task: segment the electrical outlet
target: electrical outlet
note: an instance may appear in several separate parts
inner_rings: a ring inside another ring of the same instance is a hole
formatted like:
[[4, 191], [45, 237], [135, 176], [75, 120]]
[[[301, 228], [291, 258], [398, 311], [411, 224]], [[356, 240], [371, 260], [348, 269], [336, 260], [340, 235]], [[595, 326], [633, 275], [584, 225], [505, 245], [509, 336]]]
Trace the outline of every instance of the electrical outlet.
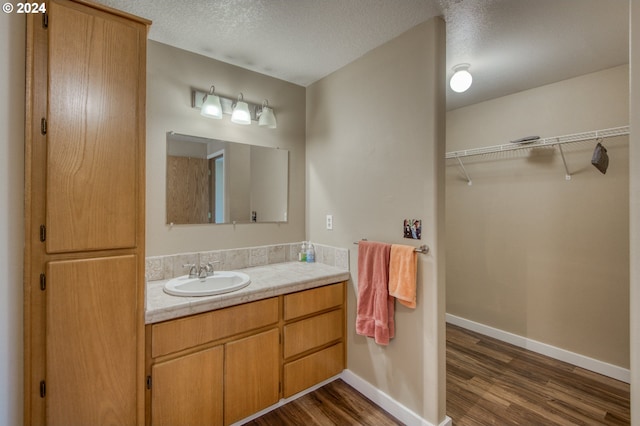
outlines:
[[326, 215], [326, 229], [328, 230], [332, 230], [333, 228], [333, 216], [331, 215]]

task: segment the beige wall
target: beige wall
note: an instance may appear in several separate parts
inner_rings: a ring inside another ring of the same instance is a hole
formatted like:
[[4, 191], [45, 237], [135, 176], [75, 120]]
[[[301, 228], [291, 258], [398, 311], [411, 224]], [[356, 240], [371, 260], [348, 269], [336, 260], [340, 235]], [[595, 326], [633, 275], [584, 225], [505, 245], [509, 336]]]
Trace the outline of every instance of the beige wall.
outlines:
[[[156, 42], [148, 41], [147, 112], [147, 256], [300, 241], [304, 239], [305, 177], [305, 88]], [[286, 149], [290, 151], [289, 196], [288, 224], [192, 225], [177, 225], [172, 228], [167, 225], [165, 209], [166, 135], [168, 131], [197, 136]], [[230, 123], [228, 114], [221, 120], [206, 119], [199, 115], [199, 110], [191, 109], [191, 87], [206, 90], [212, 85], [216, 85], [216, 93], [234, 99], [241, 91], [246, 101], [259, 104], [266, 98], [274, 109], [278, 122], [278, 129], [259, 128], [256, 123], [248, 127]]]
[[3, 13], [0, 16], [0, 379], [0, 425], [22, 425], [23, 413], [23, 311], [22, 272], [24, 235], [23, 231], [24, 199], [23, 181], [24, 173], [24, 103], [25, 61], [25, 20], [23, 16]]
[[[444, 281], [442, 236], [444, 129], [444, 87], [445, 41], [443, 20], [434, 19], [411, 30], [309, 87], [307, 93], [307, 223], [309, 239], [314, 242], [350, 248], [350, 262], [353, 280], [349, 288], [348, 339], [348, 369], [432, 423], [439, 424], [444, 418]], [[428, 244], [432, 250], [429, 255], [419, 255], [418, 306], [415, 311], [397, 304], [396, 320], [397, 334], [388, 347], [377, 346], [372, 340], [354, 334], [357, 275], [357, 248], [352, 243], [363, 238], [393, 243]], [[403, 240], [403, 222], [405, 218], [423, 220], [423, 241]], [[325, 230], [326, 214], [333, 214], [334, 230]]]
[[[573, 179], [566, 181], [562, 159], [556, 148], [495, 154], [465, 159], [466, 168], [474, 183], [468, 186], [455, 160], [447, 160], [447, 313], [477, 322], [624, 368], [629, 368], [629, 182], [628, 136], [604, 140], [611, 162], [605, 176], [590, 164], [594, 141], [565, 146], [566, 161]], [[502, 144], [527, 135], [548, 137], [628, 125], [628, 69], [625, 65], [451, 111], [447, 114], [447, 151]]]
[[634, 6], [630, 0], [631, 14], [630, 33], [631, 47], [630, 61], [631, 71], [630, 104], [631, 110], [630, 119], [631, 131], [630, 166], [630, 221], [631, 227], [630, 234], [631, 256], [631, 297], [630, 301], [631, 315], [631, 389], [632, 425], [640, 426], [640, 383], [640, 262], [637, 261], [640, 257], [640, 41], [640, 5], [636, 2]]

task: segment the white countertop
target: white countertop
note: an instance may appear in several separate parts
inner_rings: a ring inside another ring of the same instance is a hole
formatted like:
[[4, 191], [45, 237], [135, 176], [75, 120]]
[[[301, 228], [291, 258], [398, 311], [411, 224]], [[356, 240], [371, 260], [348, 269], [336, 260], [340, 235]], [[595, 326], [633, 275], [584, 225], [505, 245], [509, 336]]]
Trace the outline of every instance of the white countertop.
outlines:
[[319, 263], [286, 262], [238, 270], [249, 275], [251, 282], [248, 286], [234, 292], [212, 296], [196, 297], [186, 297], [174, 296], [164, 293], [163, 288], [168, 280], [151, 281], [147, 283], [146, 294], [145, 324], [150, 324], [185, 316], [204, 312], [244, 303], [348, 280], [350, 276], [350, 271]]

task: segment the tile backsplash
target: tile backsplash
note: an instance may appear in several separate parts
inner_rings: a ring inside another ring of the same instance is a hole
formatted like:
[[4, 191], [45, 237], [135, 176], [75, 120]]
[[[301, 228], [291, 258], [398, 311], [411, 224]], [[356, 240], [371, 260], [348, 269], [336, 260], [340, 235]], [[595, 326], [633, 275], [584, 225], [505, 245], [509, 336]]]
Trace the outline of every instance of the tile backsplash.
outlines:
[[[301, 243], [280, 244], [236, 249], [231, 249], [192, 253], [183, 253], [171, 255], [146, 257], [146, 280], [151, 281], [168, 279], [187, 274], [190, 269], [182, 265], [213, 263], [215, 270], [234, 270], [257, 266], [294, 261], [297, 261]], [[349, 250], [313, 243], [316, 253], [316, 262], [325, 264], [349, 271]]]

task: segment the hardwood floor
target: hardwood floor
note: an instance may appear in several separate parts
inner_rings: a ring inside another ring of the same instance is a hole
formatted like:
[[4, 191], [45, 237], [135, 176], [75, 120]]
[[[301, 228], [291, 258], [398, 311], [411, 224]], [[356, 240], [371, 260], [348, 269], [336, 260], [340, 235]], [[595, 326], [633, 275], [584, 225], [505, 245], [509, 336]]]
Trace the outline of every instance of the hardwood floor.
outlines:
[[510, 345], [495, 339], [447, 324], [447, 414], [456, 426], [475, 425], [630, 425], [629, 385], [569, 364]]
[[297, 399], [246, 424], [252, 426], [276, 425], [281, 426], [322, 426], [337, 425], [342, 426], [353, 425], [382, 426], [403, 425], [363, 395], [348, 385], [343, 380], [338, 379], [309, 394]]
[[[515, 425], [540, 426], [569, 425], [630, 425], [629, 385], [569, 364], [513, 346], [489, 337], [447, 324], [447, 414], [453, 421], [454, 426]], [[253, 426], [276, 425], [290, 426], [369, 425], [373, 426], [398, 425], [402, 424], [340, 379], [246, 424]]]

